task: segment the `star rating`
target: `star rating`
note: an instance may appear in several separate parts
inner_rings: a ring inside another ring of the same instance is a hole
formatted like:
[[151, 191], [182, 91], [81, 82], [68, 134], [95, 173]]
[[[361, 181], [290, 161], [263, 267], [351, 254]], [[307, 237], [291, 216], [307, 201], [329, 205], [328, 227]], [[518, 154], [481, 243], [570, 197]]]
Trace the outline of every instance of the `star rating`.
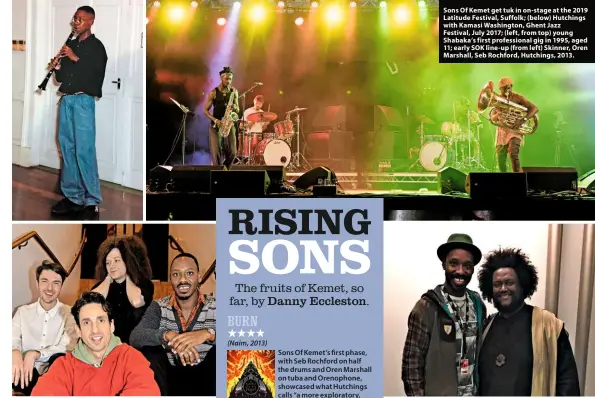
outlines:
[[260, 329], [257, 331], [251, 329], [245, 332], [242, 328], [238, 331], [232, 329], [227, 333], [229, 333], [229, 337], [236, 337], [236, 333], [239, 337], [244, 337], [247, 333], [248, 337], [254, 337], [255, 333], [258, 337], [263, 337], [265, 332]]

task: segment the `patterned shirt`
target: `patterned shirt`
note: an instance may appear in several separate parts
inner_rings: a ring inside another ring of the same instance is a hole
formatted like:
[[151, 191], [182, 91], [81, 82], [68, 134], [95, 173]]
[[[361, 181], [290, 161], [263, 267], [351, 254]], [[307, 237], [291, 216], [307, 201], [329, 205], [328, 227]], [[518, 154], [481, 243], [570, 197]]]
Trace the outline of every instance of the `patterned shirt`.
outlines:
[[188, 330], [189, 321], [193, 319], [201, 303], [199, 300], [195, 306], [194, 306], [187, 319], [184, 317], [183, 312], [179, 305], [179, 304], [174, 295], [172, 295], [169, 304], [176, 312], [179, 318], [181, 326], [181, 330], [184, 332]]
[[[168, 348], [163, 339], [165, 332], [172, 331], [179, 333], [209, 329], [216, 330], [216, 299], [211, 296], [205, 296], [206, 303], [193, 311], [193, 314], [186, 323], [186, 328], [184, 329], [182, 324], [182, 320], [175, 309], [171, 304], [173, 296], [167, 296], [158, 300], [152, 302], [138, 325], [131, 334], [130, 339], [130, 344], [136, 348], [141, 348], [145, 346], [163, 346], [167, 351], [168, 359], [171, 365], [176, 366], [181, 365], [176, 357]], [[199, 354], [201, 361], [205, 359], [206, 355], [215, 343], [207, 340], [203, 343], [195, 347]]]
[[[456, 335], [457, 353], [456, 362], [458, 378], [458, 396], [470, 396], [475, 395], [476, 389], [473, 378], [476, 361], [475, 353], [478, 330], [477, 314], [474, 303], [467, 293], [462, 297], [458, 297], [449, 295], [443, 291], [443, 294], [448, 304], [450, 312], [454, 314], [456, 310]], [[468, 367], [463, 375], [461, 365], [462, 359], [468, 360]], [[463, 338], [465, 338], [465, 344], [463, 344]]]

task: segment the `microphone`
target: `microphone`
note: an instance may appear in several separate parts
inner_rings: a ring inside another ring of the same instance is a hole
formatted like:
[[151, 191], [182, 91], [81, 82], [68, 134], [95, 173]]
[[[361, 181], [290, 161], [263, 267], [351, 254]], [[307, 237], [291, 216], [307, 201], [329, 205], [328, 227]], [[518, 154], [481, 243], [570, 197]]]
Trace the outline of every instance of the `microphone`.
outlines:
[[254, 82], [254, 85], [261, 86], [264, 84], [261, 82]]

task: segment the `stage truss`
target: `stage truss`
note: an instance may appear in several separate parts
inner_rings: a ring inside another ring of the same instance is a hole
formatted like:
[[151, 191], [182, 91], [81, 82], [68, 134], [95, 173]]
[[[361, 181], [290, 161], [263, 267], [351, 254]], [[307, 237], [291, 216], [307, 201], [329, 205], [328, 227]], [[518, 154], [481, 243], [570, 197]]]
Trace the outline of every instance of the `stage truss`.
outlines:
[[[315, 1], [323, 7], [325, 0], [283, 0], [284, 6], [283, 8], [278, 8], [277, 11], [291, 13], [297, 11], [311, 11], [316, 9], [310, 5]], [[200, 8], [204, 8], [218, 10], [232, 8], [236, 0], [201, 0], [192, 2]], [[354, 0], [358, 9], [379, 9], [381, 6], [382, 0]], [[164, 5], [173, 2], [170, 0], [161, 0], [157, 1], [153, 0], [149, 0], [146, 2], [147, 8]], [[439, 6], [439, 0], [425, 0], [426, 6], [431, 8]], [[276, 7], [280, 0], [265, 0], [264, 3]], [[417, 4], [417, 0], [409, 0], [413, 4]], [[393, 2], [389, 0], [384, 2], [389, 5]], [[179, 0], [176, 0], [176, 4], [180, 4]]]
[[[384, 173], [362, 173], [361, 175], [357, 173], [335, 173], [339, 184], [346, 189], [354, 189], [360, 183], [365, 183], [367, 187], [387, 187], [384, 189], [399, 189], [400, 187], [412, 189], [430, 188], [434, 190], [438, 182], [437, 173], [432, 172], [426, 173], [396, 173], [386, 172]], [[288, 172], [286, 175], [286, 182], [291, 183], [305, 173], [296, 173]]]

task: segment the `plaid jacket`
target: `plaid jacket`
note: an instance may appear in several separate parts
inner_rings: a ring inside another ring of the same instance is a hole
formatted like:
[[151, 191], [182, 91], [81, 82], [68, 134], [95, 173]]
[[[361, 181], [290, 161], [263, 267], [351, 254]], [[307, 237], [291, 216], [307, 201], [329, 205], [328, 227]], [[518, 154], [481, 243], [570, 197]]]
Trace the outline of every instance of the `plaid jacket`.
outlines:
[[[457, 396], [458, 380], [455, 371], [448, 370], [456, 366], [456, 352], [455, 341], [447, 341], [441, 326], [441, 320], [453, 318], [444, 307], [439, 291], [442, 287], [438, 285], [436, 289], [428, 291], [418, 301], [411, 312], [408, 319], [408, 331], [402, 357], [402, 378], [406, 395], [409, 396], [442, 395]], [[478, 350], [482, 331], [485, 324], [486, 308], [484, 304], [477, 293], [467, 290], [473, 301], [477, 312], [478, 328], [478, 343], [476, 349]], [[477, 384], [477, 371], [474, 375]], [[456, 327], [453, 319], [452, 326]]]

